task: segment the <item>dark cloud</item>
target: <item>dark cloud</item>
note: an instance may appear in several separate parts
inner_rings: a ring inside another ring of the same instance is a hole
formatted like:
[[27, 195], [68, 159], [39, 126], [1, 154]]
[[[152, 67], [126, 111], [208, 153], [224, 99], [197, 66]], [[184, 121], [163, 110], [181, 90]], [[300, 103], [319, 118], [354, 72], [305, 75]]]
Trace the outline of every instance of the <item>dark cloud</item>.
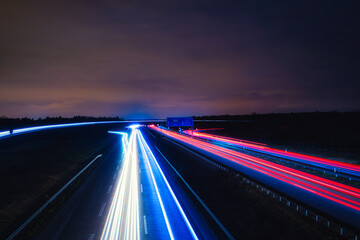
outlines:
[[358, 3], [354, 1], [300, 2], [276, 1], [87, 1], [4, 1], [0, 10], [0, 92], [1, 115], [15, 116], [78, 115], [107, 115], [164, 117], [169, 115], [230, 114], [257, 112], [270, 112], [359, 109], [360, 75], [360, 31], [360, 19], [356, 11]]

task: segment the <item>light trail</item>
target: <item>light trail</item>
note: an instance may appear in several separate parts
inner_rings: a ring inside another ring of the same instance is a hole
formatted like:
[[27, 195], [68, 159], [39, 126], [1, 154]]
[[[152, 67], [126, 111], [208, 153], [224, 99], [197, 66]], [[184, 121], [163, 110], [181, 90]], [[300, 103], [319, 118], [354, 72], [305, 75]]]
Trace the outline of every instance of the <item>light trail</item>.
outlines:
[[[180, 214], [187, 228], [189, 235], [193, 239], [198, 239], [198, 238], [186, 215], [170, 185], [156, 159], [145, 140], [140, 130], [136, 130], [138, 134], [139, 143], [145, 158], [148, 167], [150, 171], [152, 180], [154, 184], [156, 191], [161, 207], [166, 224], [169, 234], [170, 239], [187, 239], [187, 237], [183, 235], [176, 236], [173, 231], [173, 228], [179, 228], [181, 219], [176, 219], [172, 221], [175, 226], [171, 226], [169, 219], [169, 215], [167, 212], [171, 210], [172, 212], [171, 216], [176, 209], [169, 209], [166, 210], [163, 203], [163, 198], [160, 192], [168, 191], [171, 195], [172, 199], [167, 198], [167, 201], [174, 201], [177, 208], [177, 210]], [[167, 189], [162, 189], [159, 190], [157, 182], [162, 182], [166, 184]], [[153, 173], [156, 171], [161, 174], [156, 175]], [[153, 169], [154, 167], [155, 164], [156, 169]]]
[[13, 130], [13, 134], [16, 134], [30, 132], [42, 130], [53, 129], [58, 128], [71, 127], [82, 126], [99, 124], [118, 123], [122, 122], [120, 121], [103, 121], [101, 122], [87, 122], [75, 123], [61, 124], [47, 125], [41, 126], [31, 127], [16, 129]]
[[103, 240], [130, 239], [140, 239], [139, 222], [139, 194], [138, 165], [139, 159], [138, 159], [136, 139], [136, 132], [132, 131], [130, 135], [130, 139], [127, 144], [127, 134], [119, 132], [111, 132], [123, 135], [122, 139], [123, 149], [125, 149], [123, 159], [120, 177], [118, 179], [115, 192], [110, 209], [101, 238]]
[[[278, 157], [305, 164], [314, 166], [333, 171], [347, 174], [355, 176], [360, 177], [360, 166], [355, 164], [346, 163], [333, 160], [326, 159], [307, 155], [276, 149], [268, 147], [266, 145], [254, 142], [226, 137], [194, 131], [192, 135], [201, 138], [220, 142], [238, 146], [244, 147], [253, 151], [263, 153], [269, 155]], [[187, 130], [183, 132], [191, 136], [191, 130]]]
[[127, 148], [126, 147], [128, 144], [128, 134], [124, 132], [114, 131], [108, 131], [108, 133], [117, 134], [123, 135], [122, 140], [122, 146], [125, 152], [126, 152]]
[[92, 125], [105, 124], [126, 123], [140, 123], [159, 122], [163, 122], [166, 120], [162, 119], [156, 119], [152, 120], [134, 120], [114, 121], [109, 121], [89, 122], [84, 122], [72, 123], [60, 124], [46, 125], [30, 127], [16, 129], [15, 128], [11, 134], [10, 131], [1, 131], [0, 134], [0, 139], [2, 138], [11, 136], [15, 136], [19, 134], [28, 133], [36, 131], [46, 130], [60, 128], [72, 127], [83, 126]]
[[[195, 232], [190, 223], [155, 157], [152, 153], [141, 132], [138, 128], [141, 125], [132, 125], [129, 140], [127, 142], [127, 133], [114, 131], [109, 131], [109, 133], [118, 134], [122, 134], [122, 143], [124, 151], [120, 176], [118, 179], [115, 192], [102, 234], [101, 239], [104, 240], [127, 239], [140, 239], [141, 237], [139, 226], [140, 224], [140, 217], [139, 207], [140, 201], [139, 190], [140, 186], [139, 173], [139, 162], [144, 159], [149, 175], [145, 174], [146, 181], [141, 184], [150, 183], [155, 187], [156, 201], [152, 199], [141, 199], [150, 203], [150, 207], [156, 209], [160, 206], [161, 215], [164, 219], [165, 225], [159, 224], [160, 220], [153, 218], [144, 218], [145, 229], [147, 229], [147, 225], [150, 224], [153, 231], [162, 231], [166, 230], [168, 233], [166, 239], [198, 239]], [[153, 189], [148, 186], [145, 189]]]
[[[153, 126], [149, 127], [171, 138], [182, 142], [201, 150], [208, 152], [242, 166], [275, 179], [294, 187], [299, 188], [315, 195], [326, 199], [335, 203], [351, 209], [351, 211], [355, 211], [356, 216], [359, 216], [360, 212], [360, 189], [343, 184], [300, 171], [278, 164], [255, 157], [251, 156], [206, 142], [195, 139], [164, 129]], [[260, 175], [252, 175], [254, 176], [260, 179]], [[356, 225], [360, 225], [357, 221]], [[341, 216], [345, 218], [347, 216]]]
[[[146, 160], [147, 165], [150, 171], [151, 177], [152, 182], [153, 182], [158, 200], [161, 208], [162, 214], [164, 218], [166, 225], [166, 226], [170, 239], [174, 240], [174, 235], [171, 227], [169, 222], [168, 215], [164, 207], [163, 201], [161, 196], [159, 192], [159, 189], [156, 182], [153, 171], [150, 164], [148, 157], [144, 148], [144, 143], [140, 141], [140, 145], [143, 152], [145, 153], [144, 156]], [[146, 142], [145, 143], [146, 145]]]
[[3, 137], [10, 135], [10, 131], [4, 131], [0, 132], [0, 138]]

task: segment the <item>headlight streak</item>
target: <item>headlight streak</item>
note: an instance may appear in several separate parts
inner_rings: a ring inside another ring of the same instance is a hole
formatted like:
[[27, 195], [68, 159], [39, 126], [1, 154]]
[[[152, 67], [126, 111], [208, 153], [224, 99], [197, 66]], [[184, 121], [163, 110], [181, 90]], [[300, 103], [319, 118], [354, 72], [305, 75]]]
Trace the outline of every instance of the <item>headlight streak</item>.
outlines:
[[[150, 157], [155, 163], [158, 169], [161, 174], [162, 178], [166, 184], [167, 187], [181, 214], [193, 238], [194, 239], [198, 239], [198, 238], [188, 219], [179, 202], [171, 187], [166, 178], [163, 172], [156, 159], [145, 140], [140, 130], [136, 130], [138, 131], [138, 136], [140, 145], [143, 150], [150, 155]], [[147, 161], [147, 163], [151, 172], [152, 178], [154, 182], [156, 185], [155, 181], [149, 160], [149, 158], [145, 153], [145, 158]], [[162, 198], [160, 197], [159, 201]], [[166, 213], [163, 215], [166, 216]]]
[[140, 239], [139, 220], [139, 194], [138, 163], [139, 161], [137, 152], [136, 137], [136, 132], [132, 131], [130, 135], [130, 139], [127, 144], [127, 134], [119, 132], [110, 132], [123, 135], [122, 139], [123, 149], [125, 149], [123, 157], [123, 163], [121, 169], [121, 173], [117, 183], [115, 192], [111, 206], [103, 231], [101, 238], [102, 240], [131, 239]]
[[[355, 164], [341, 162], [333, 160], [316, 157], [287, 151], [271, 148], [259, 143], [251, 142], [243, 140], [230, 138], [216, 135], [198, 132], [194, 131], [193, 136], [201, 138], [239, 146], [244, 147], [251, 150], [262, 153], [291, 160], [297, 162], [303, 163], [314, 166], [333, 171], [340, 172], [355, 176], [360, 177], [360, 166]], [[191, 131], [187, 129], [184, 133], [191, 135]]]
[[24, 128], [18, 129], [14, 129], [13, 132], [14, 134], [27, 132], [34, 131], [49, 129], [57, 128], [70, 127], [79, 126], [90, 125], [99, 124], [114, 123], [118, 123], [120, 122], [110, 121], [104, 121], [102, 122], [88, 122], [76, 123], [62, 124], [48, 125], [33, 127]]
[[152, 126], [151, 128], [171, 137], [187, 143], [242, 165], [292, 185], [313, 193], [330, 200], [351, 208], [357, 211], [360, 211], [360, 190], [356, 188], [343, 184], [306, 173], [277, 164], [261, 159], [244, 154], [231, 150], [188, 137], [166, 130], [160, 129]]
[[[46, 125], [31, 127], [16, 129], [14, 129], [12, 134], [8, 131], [4, 131], [0, 132], [0, 138], [4, 137], [9, 136], [36, 131], [52, 129], [69, 127], [84, 126], [88, 125], [105, 124], [126, 123], [136, 123], [140, 122], [144, 123], [149, 122], [155, 122], [153, 121], [159, 122], [163, 122], [166, 120], [160, 119], [155, 119], [153, 120], [142, 120], [138, 121], [134, 120], [118, 121], [110, 121], [90, 122], [70, 123], [62, 124]], [[139, 126], [141, 125], [137, 124], [135, 124]]]
[[117, 134], [123, 135], [122, 140], [122, 146], [125, 153], [127, 151], [128, 139], [128, 134], [124, 132], [114, 131], [108, 131], [108, 133]]
[[[117, 182], [116, 188], [112, 202], [101, 237], [102, 240], [129, 239], [140, 239], [139, 220], [139, 180], [138, 176], [139, 168], [138, 163], [139, 161], [138, 154], [141, 154], [148, 167], [151, 179], [154, 185], [157, 197], [167, 228], [169, 239], [175, 239], [183, 236], [174, 236], [172, 228], [178, 226], [171, 226], [166, 208], [165, 203], [158, 185], [157, 181], [161, 181], [164, 187], [170, 194], [167, 200], [172, 199], [176, 207], [184, 222], [184, 227], [188, 229], [189, 235], [194, 239], [198, 239], [178, 200], [175, 195], [159, 165], [142, 135], [141, 131], [137, 129], [140, 126], [131, 126], [130, 140], [127, 143], [127, 133], [115, 131], [109, 131], [109, 133], [123, 135], [122, 140], [122, 145], [124, 150], [123, 157], [123, 162], [120, 175]], [[154, 165], [157, 169], [155, 170], [160, 174], [156, 179], [153, 170]], [[141, 148], [137, 150], [138, 143]]]
[[0, 132], [0, 138], [3, 137], [10, 135], [10, 131], [2, 131], [4, 132]]

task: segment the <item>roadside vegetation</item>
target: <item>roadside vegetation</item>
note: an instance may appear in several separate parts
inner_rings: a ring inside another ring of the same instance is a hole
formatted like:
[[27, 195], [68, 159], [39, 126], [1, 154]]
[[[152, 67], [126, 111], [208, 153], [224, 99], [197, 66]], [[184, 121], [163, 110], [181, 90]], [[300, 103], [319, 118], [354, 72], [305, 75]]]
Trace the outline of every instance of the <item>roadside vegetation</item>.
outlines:
[[266, 114], [258, 114], [235, 116], [228, 115], [196, 117], [193, 119], [202, 120], [228, 120], [228, 122], [195, 122], [195, 128], [225, 128], [212, 133], [226, 136], [265, 143], [276, 148], [300, 152], [306, 152], [320, 156], [332, 158], [332, 159], [360, 164], [360, 111], [356, 112], [324, 112], [302, 113]]

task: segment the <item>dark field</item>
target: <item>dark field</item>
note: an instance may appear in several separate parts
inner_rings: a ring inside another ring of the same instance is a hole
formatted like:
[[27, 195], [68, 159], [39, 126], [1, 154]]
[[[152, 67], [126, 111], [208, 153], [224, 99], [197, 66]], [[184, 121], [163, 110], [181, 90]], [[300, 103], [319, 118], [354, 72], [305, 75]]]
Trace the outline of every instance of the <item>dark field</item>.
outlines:
[[360, 163], [360, 112], [350, 112], [346, 113], [330, 112], [328, 113], [300, 113], [278, 114], [253, 115], [241, 116], [224, 116], [195, 118], [198, 119], [218, 119], [231, 120], [226, 122], [195, 122], [195, 128], [225, 128], [221, 130], [214, 131], [211, 133], [237, 138], [265, 143], [272, 147], [280, 149], [287, 149], [293, 151], [310, 153], [314, 155], [331, 158], [335, 160], [345, 161], [355, 163]]
[[7, 237], [14, 229], [20, 225], [68, 181], [89, 162], [99, 154], [104, 153], [112, 146], [116, 143], [116, 138], [112, 135], [107, 133], [108, 129], [113, 130], [120, 129], [119, 124], [107, 124], [105, 125], [90, 126], [71, 128], [65, 128], [36, 132], [12, 137], [0, 140], [0, 208], [0, 236]]

